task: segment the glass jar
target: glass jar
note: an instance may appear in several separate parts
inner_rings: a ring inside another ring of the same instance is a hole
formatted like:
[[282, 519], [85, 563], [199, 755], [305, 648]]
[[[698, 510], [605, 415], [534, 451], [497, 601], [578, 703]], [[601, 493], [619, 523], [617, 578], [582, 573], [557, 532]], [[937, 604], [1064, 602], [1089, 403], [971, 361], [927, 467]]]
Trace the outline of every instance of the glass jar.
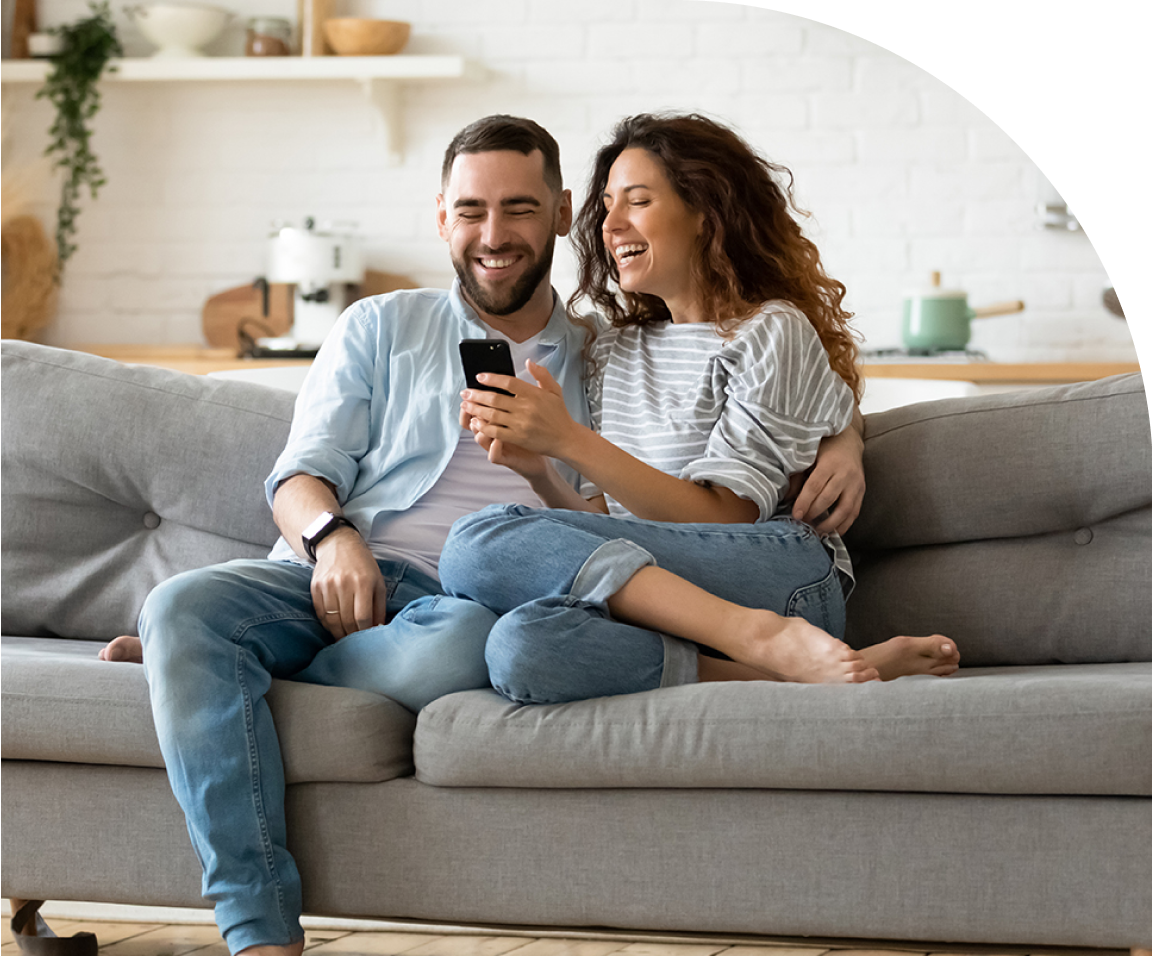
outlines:
[[291, 52], [292, 26], [287, 19], [271, 17], [257, 17], [247, 20], [247, 36], [245, 52], [246, 56], [288, 56]]

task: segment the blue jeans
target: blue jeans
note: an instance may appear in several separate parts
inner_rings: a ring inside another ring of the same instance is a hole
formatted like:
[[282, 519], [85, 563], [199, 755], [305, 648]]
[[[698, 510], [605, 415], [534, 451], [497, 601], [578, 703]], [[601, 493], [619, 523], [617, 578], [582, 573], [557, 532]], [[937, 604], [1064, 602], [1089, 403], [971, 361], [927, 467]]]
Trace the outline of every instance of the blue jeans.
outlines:
[[494, 505], [457, 521], [444, 547], [439, 567], [442, 585], [449, 594], [481, 602], [502, 616], [490, 632], [485, 653], [492, 685], [506, 698], [521, 703], [552, 703], [631, 693], [696, 681], [698, 648], [692, 643], [612, 619], [606, 603], [640, 568], [657, 564], [721, 598], [743, 605], [801, 617], [842, 640], [845, 622], [844, 593], [830, 554], [810, 527], [787, 517], [757, 524], [677, 524], [563, 510], [533, 509], [518, 505]]
[[284, 771], [279, 744], [265, 695], [274, 677], [361, 688], [389, 696], [414, 712], [440, 695], [489, 685], [483, 652], [495, 614], [478, 605], [444, 596], [435, 580], [401, 562], [378, 562], [387, 582], [389, 623], [334, 641], [317, 619], [310, 594], [311, 568], [282, 561], [242, 560], [180, 574], [154, 589], [143, 606], [139, 626], [155, 724], [173, 791], [184, 811], [191, 839], [203, 869], [203, 894], [215, 903], [216, 920], [232, 953], [257, 944], [287, 944], [302, 938], [300, 877], [286, 843]]

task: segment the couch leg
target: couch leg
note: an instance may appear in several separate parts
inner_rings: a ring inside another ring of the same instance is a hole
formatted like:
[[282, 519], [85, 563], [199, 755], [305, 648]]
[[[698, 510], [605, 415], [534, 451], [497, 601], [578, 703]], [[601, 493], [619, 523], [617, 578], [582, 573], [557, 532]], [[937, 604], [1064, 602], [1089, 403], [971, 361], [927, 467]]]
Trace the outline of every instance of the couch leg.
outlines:
[[[20, 910], [25, 906], [28, 901], [14, 898], [9, 899], [11, 916], [14, 918]], [[28, 928], [26, 935], [36, 936], [38, 931], [34, 920]], [[1137, 956], [1134, 950], [1133, 956]]]

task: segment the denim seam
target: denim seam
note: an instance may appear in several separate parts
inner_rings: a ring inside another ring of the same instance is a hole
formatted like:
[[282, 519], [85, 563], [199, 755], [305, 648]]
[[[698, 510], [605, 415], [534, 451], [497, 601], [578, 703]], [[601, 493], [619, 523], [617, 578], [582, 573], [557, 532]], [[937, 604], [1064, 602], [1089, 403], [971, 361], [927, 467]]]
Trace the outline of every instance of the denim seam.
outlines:
[[[284, 928], [288, 923], [282, 883], [276, 867], [263, 798], [258, 782], [262, 779], [262, 775], [256, 741], [252, 695], [244, 676], [244, 660], [249, 651], [237, 645], [236, 674], [244, 705], [245, 728], [249, 743], [249, 766], [252, 791], [253, 807], [257, 817], [269, 879], [275, 889], [280, 920]], [[300, 619], [299, 615], [268, 616], [274, 619]]]

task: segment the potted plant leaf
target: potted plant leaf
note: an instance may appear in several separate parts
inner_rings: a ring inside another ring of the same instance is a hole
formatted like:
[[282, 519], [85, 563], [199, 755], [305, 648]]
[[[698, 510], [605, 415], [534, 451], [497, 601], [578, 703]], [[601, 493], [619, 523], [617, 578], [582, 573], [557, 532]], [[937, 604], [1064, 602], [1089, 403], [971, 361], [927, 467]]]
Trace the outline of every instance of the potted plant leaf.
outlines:
[[89, 123], [100, 109], [101, 99], [98, 82], [109, 61], [123, 52], [110, 11], [108, 0], [91, 0], [89, 17], [46, 31], [59, 37], [62, 43], [59, 52], [51, 56], [51, 66], [43, 87], [37, 92], [37, 98], [47, 98], [57, 110], [55, 120], [49, 132], [52, 141], [46, 150], [46, 155], [57, 157], [54, 165], [65, 172], [57, 218], [56, 239], [58, 256], [57, 282], [65, 262], [77, 248], [73, 240], [81, 190], [86, 186], [94, 199], [105, 180], [90, 143], [92, 133]]

